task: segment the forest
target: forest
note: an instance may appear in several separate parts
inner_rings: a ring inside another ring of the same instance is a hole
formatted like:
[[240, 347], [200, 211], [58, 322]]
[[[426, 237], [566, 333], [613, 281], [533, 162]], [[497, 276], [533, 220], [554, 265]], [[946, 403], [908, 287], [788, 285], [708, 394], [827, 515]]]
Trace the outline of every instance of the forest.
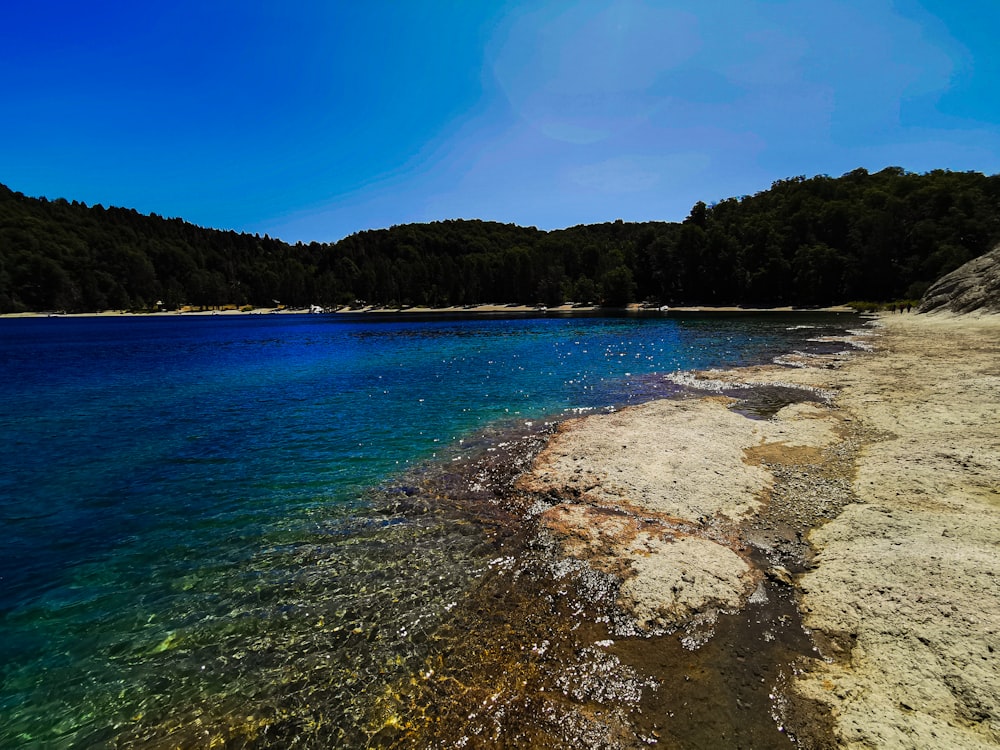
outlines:
[[710, 205], [698, 201], [683, 222], [610, 222], [550, 231], [477, 220], [453, 220], [362, 231], [334, 243], [288, 244], [272, 237], [201, 228], [181, 220], [74, 201], [27, 197], [0, 185], [0, 312], [178, 309], [182, 306], [342, 306], [355, 304], [449, 306], [492, 302], [552, 305], [568, 301], [616, 306], [635, 301], [672, 305], [822, 306], [855, 300], [875, 302], [919, 298], [934, 280], [1000, 243], [1000, 175], [938, 170], [918, 175], [893, 166], [873, 174], [861, 168], [836, 178], [823, 175], [782, 180], [754, 195], [730, 198]]

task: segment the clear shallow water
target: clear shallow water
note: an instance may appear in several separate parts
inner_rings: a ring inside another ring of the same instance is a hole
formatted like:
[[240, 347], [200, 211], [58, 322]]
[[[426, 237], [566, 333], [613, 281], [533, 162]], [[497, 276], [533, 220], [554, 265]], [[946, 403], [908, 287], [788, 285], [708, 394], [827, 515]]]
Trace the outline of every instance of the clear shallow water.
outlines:
[[[477, 494], [468, 492], [462, 515], [442, 511], [441, 498], [455, 488], [441, 468], [484, 452], [497, 432], [565, 415], [645, 399], [667, 388], [652, 373], [764, 361], [847, 324], [844, 318], [796, 315], [693, 319], [561, 318], [412, 321], [352, 320], [322, 316], [1, 320], [0, 325], [0, 424], [7, 448], [0, 459], [0, 519], [5, 533], [0, 558], [0, 747], [64, 747], [199, 744], [221, 736], [240, 746], [360, 744], [391, 720], [377, 716], [379, 697], [424, 669], [435, 631], [459, 609], [471, 584], [489, 574], [498, 549], [495, 518], [475, 519]], [[393, 497], [434, 499], [427, 501], [386, 504]]]

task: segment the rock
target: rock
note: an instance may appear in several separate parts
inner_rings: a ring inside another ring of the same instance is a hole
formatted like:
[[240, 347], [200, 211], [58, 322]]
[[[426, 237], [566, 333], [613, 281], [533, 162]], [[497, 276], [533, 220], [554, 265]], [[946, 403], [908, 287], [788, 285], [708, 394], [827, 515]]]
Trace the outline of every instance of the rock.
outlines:
[[642, 555], [629, 549], [632, 574], [623, 581], [619, 602], [626, 610], [632, 612], [641, 628], [669, 627], [686, 622], [694, 615], [711, 607], [738, 609], [758, 584], [759, 577], [746, 561], [728, 547], [703, 538], [683, 537], [667, 540], [647, 535]]
[[1000, 315], [892, 315], [881, 318], [883, 347], [878, 355], [855, 359], [836, 403], [851, 411], [874, 439], [860, 452], [852, 484], [854, 502], [808, 535], [817, 552], [814, 567], [799, 577], [804, 625], [813, 634], [822, 657], [794, 678], [796, 692], [830, 707], [840, 748], [1000, 748], [1000, 675], [994, 651], [1000, 644], [1000, 452], [997, 353], [1000, 349]]
[[791, 574], [784, 566], [777, 565], [770, 568], [767, 572], [768, 578], [772, 580], [777, 581], [789, 586], [795, 585]]
[[978, 311], [991, 312], [1000, 312], [1000, 245], [991, 251], [972, 260], [935, 282], [925, 294], [918, 308], [918, 312], [947, 311], [958, 313], [966, 313]]
[[596, 570], [621, 578], [622, 583], [617, 604], [634, 616], [636, 625], [642, 630], [669, 628], [686, 623], [694, 616], [713, 608], [738, 609], [758, 583], [760, 576], [741, 556], [728, 547], [710, 539], [678, 532], [640, 518], [616, 508], [606, 508], [564, 503], [546, 510], [539, 517], [542, 526], [564, 555], [585, 561]]

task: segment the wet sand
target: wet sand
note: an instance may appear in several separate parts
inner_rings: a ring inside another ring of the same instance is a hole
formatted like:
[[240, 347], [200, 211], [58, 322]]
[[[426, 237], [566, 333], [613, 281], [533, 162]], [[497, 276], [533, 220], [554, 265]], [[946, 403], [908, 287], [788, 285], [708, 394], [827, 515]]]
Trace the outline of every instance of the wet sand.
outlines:
[[[738, 739], [755, 747], [780, 746], [789, 733], [804, 747], [995, 747], [1000, 741], [1000, 499], [1000, 317], [888, 315], [879, 320], [878, 335], [857, 340], [875, 352], [853, 356], [790, 357], [785, 364], [686, 377], [691, 400], [661, 401], [564, 423], [520, 483], [524, 490], [545, 500], [539, 531], [560, 555], [620, 582], [614, 602], [645, 642], [634, 662], [639, 673], [657, 673], [659, 699], [639, 704], [665, 714], [647, 725], [670, 746], [699, 746]], [[689, 685], [695, 671], [711, 685], [705, 696], [718, 705], [715, 714], [688, 717], [708, 725], [701, 734], [671, 733], [667, 716], [688, 702], [667, 700], [663, 686], [676, 679]], [[798, 385], [815, 397], [781, 407], [767, 420], [751, 420], [733, 410], [745, 396], [769, 391], [790, 395]], [[762, 648], [781, 664], [751, 663]], [[617, 654], [628, 665], [628, 647]], [[747, 689], [759, 680], [765, 691]]]

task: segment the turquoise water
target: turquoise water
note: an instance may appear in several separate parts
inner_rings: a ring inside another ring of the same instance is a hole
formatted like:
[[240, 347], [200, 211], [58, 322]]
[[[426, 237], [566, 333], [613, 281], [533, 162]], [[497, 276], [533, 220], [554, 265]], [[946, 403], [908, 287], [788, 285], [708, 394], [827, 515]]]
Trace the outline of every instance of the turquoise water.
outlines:
[[[457, 479], [441, 469], [495, 449], [497, 440], [529, 440], [548, 420], [652, 397], [669, 389], [655, 373], [764, 361], [803, 344], [803, 337], [839, 331], [853, 318], [816, 315], [695, 318], [536, 318], [457, 320], [381, 320], [284, 316], [0, 320], [0, 425], [7, 447], [0, 458], [0, 519], [5, 533], [0, 553], [0, 747], [209, 746], [213, 738], [228, 737], [232, 746], [330, 746], [363, 744], [370, 735], [373, 697], [420, 668], [434, 632], [455, 610], [497, 550], [496, 534], [476, 518], [475, 492], [460, 518], [439, 508]], [[394, 502], [396, 498], [434, 498], [434, 513], [426, 503]]]

